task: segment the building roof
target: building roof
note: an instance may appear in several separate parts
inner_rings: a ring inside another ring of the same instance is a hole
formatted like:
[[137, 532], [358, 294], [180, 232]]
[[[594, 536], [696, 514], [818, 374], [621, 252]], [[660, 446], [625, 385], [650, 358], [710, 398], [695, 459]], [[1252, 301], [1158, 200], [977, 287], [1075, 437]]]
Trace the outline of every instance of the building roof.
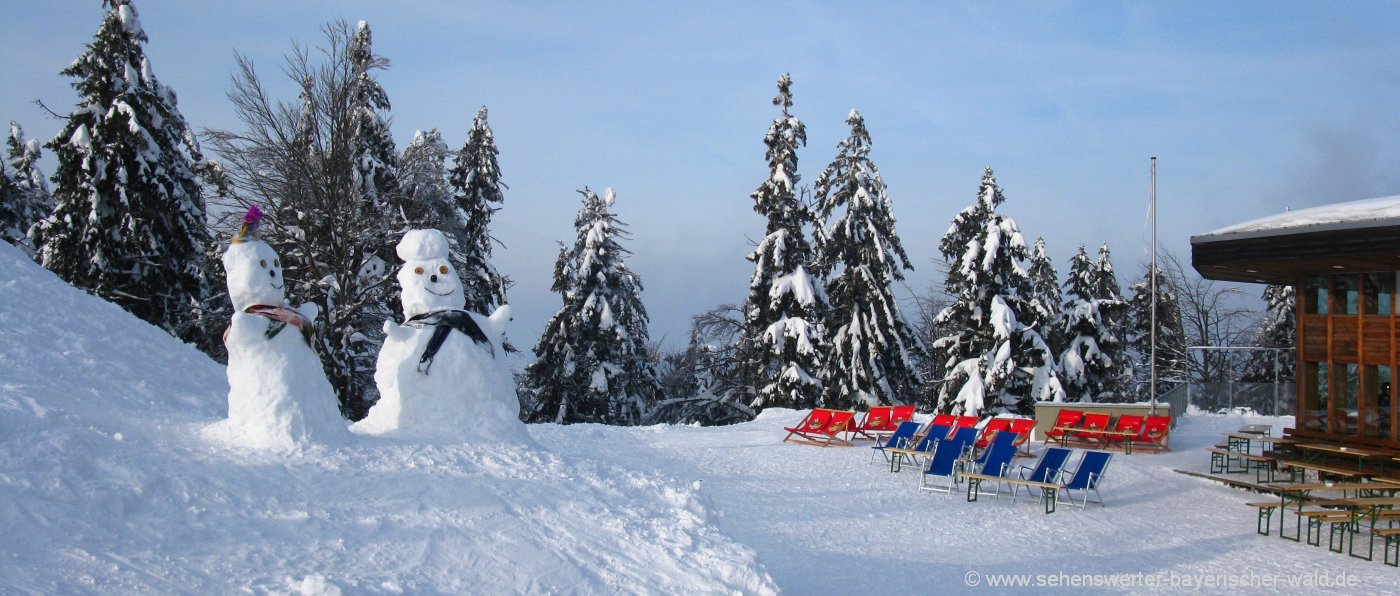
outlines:
[[1263, 217], [1191, 237], [1193, 266], [1207, 279], [1284, 284], [1293, 283], [1299, 276], [1328, 273], [1379, 271], [1400, 271], [1400, 195], [1322, 206]]

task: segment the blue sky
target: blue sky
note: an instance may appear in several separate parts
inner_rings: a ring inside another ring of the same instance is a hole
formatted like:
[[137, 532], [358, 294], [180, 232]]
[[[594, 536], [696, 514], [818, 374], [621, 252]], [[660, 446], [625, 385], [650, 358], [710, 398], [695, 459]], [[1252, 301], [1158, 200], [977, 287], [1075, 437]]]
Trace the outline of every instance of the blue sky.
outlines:
[[[616, 188], [618, 215], [633, 228], [631, 266], [643, 279], [653, 338], [683, 346], [689, 317], [719, 303], [743, 301], [752, 266], [743, 259], [763, 229], [748, 196], [767, 175], [761, 138], [776, 111], [770, 104], [778, 75], [792, 73], [796, 115], [808, 125], [809, 145], [799, 154], [803, 183], [812, 184], [846, 133], [845, 116], [852, 107], [862, 111], [873, 139], [872, 157], [888, 184], [902, 240], [916, 268], [907, 281], [916, 291], [942, 281], [935, 267], [937, 241], [956, 212], [973, 200], [983, 167], [993, 166], [1008, 198], [1001, 211], [1015, 218], [1029, 242], [1043, 235], [1061, 273], [1078, 245], [1109, 242], [1123, 284], [1135, 277], [1146, 254], [1150, 156], [1158, 156], [1159, 235], [1162, 246], [1189, 260], [1189, 235], [1290, 208], [1400, 193], [1400, 2], [891, 2], [860, 6], [831, 2], [500, 2], [244, 1], [136, 0], [156, 75], [178, 92], [183, 115], [197, 128], [240, 128], [226, 95], [236, 51], [250, 57], [283, 98], [296, 96], [278, 69], [293, 40], [314, 47], [322, 41], [320, 26], [333, 19], [370, 22], [376, 51], [393, 63], [380, 77], [393, 105], [394, 132], [401, 150], [416, 130], [437, 127], [451, 146], [460, 146], [478, 106], [487, 105], [509, 191], [492, 231], [507, 246], [497, 253], [497, 267], [514, 278], [515, 342], [530, 346], [560, 302], [548, 289], [558, 241], [571, 241], [579, 187]], [[66, 113], [76, 97], [59, 71], [81, 52], [102, 18], [100, 1], [8, 2], [0, 30], [0, 119], [20, 121], [28, 136], [47, 141], [60, 127], [32, 103], [34, 99]]]

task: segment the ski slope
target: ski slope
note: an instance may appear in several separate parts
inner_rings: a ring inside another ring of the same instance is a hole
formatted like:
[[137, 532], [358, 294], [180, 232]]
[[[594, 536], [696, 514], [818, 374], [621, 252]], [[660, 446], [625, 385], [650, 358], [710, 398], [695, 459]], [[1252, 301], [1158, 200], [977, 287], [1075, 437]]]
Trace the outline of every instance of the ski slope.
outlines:
[[[1170, 472], [1171, 468], [1205, 469], [1203, 448], [1244, 423], [1286, 424], [1286, 420], [1235, 416], [1191, 416], [1178, 427], [1170, 454], [1115, 456], [1102, 490], [1108, 506], [1067, 507], [1048, 517], [1034, 501], [985, 500], [919, 492], [914, 473], [871, 464], [865, 447], [824, 449], [781, 443], [782, 427], [800, 419], [802, 412], [770, 409], [754, 422], [730, 427], [530, 426], [533, 444], [431, 443], [357, 435], [348, 444], [283, 452], [242, 450], [209, 438], [208, 429], [224, 418], [227, 383], [221, 366], [115, 307], [71, 288], [0, 243], [0, 529], [0, 593], [797, 593], [889, 594], [1009, 590], [988, 585], [998, 574], [1128, 578], [1144, 574], [1127, 592], [1193, 592], [1190, 582], [1256, 582], [1226, 590], [1205, 585], [1203, 593], [1295, 593], [1320, 591], [1306, 581], [1345, 581], [1343, 593], [1396, 594], [1400, 572], [1316, 547], [1255, 535], [1254, 512], [1242, 504], [1261, 497]], [[1076, 594], [1124, 589], [1058, 585], [1049, 590]]]

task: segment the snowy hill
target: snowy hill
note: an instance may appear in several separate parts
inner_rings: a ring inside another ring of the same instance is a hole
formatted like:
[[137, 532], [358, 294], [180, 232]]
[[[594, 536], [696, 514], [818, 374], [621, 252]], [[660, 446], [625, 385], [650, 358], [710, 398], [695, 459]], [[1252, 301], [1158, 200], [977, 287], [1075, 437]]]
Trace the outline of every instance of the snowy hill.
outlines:
[[0, 243], [0, 528], [0, 592], [224, 593], [236, 591], [371, 592], [775, 592], [753, 552], [716, 531], [694, 487], [655, 474], [639, 473], [581, 457], [484, 445], [428, 445], [366, 437], [340, 448], [315, 447], [289, 454], [232, 450], [205, 439], [205, 429], [225, 416], [227, 384], [222, 366], [117, 308], [70, 287], [36, 266], [10, 245]]
[[920, 493], [912, 470], [893, 475], [862, 447], [822, 449], [781, 443], [782, 427], [799, 421], [802, 412], [769, 409], [754, 422], [728, 427], [625, 427], [535, 425], [528, 428], [536, 447], [426, 444], [361, 436], [345, 445], [282, 453], [233, 449], [207, 439], [207, 429], [225, 416], [224, 369], [122, 311], [63, 284], [4, 243], [0, 248], [0, 593], [776, 593], [962, 593], [975, 586], [1006, 593], [992, 578], [1074, 594], [1107, 592], [1304, 593], [1397, 594], [1395, 569], [1304, 544], [1256, 535], [1254, 511], [1243, 503], [1267, 498], [1170, 472], [1174, 468], [1206, 470], [1205, 448], [1244, 423], [1289, 424], [1290, 419], [1192, 415], [1173, 432], [1172, 453], [1115, 455], [1102, 490], [1108, 506], [1068, 507], [1047, 517], [1036, 503]]

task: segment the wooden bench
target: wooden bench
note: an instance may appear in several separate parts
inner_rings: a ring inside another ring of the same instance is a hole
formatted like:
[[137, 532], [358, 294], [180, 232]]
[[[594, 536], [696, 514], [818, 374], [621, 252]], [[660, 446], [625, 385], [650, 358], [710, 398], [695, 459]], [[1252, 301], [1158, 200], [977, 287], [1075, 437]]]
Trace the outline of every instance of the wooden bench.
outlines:
[[1314, 546], [1320, 546], [1321, 527], [1324, 523], [1329, 525], [1329, 551], [1341, 553], [1345, 544], [1346, 533], [1352, 526], [1354, 519], [1351, 513], [1343, 510], [1330, 509], [1298, 511], [1298, 515], [1307, 519], [1307, 543]]
[[1381, 528], [1372, 530], [1373, 540], [1376, 535], [1384, 539], [1383, 558], [1384, 564], [1394, 567], [1400, 567], [1400, 528]]
[[1280, 507], [1281, 503], [1272, 501], [1270, 502], [1262, 502], [1246, 503], [1246, 506], [1257, 508], [1257, 533], [1266, 536], [1270, 535], [1271, 531], [1271, 517], [1274, 511]]
[[1344, 468], [1325, 464], [1321, 464], [1289, 459], [1277, 459], [1276, 461], [1280, 468], [1287, 466], [1290, 470], [1290, 477], [1300, 482], [1307, 470], [1350, 478], [1358, 478], [1366, 475], [1356, 469]]
[[[1044, 502], [1046, 515], [1055, 512], [1058, 493], [1063, 487], [1059, 484], [1031, 481], [1018, 478], [1001, 477], [983, 474], [962, 474], [961, 478], [969, 481], [967, 502], [976, 502], [980, 489], [980, 483], [983, 481], [1004, 482], [1018, 486], [1024, 486], [1028, 488], [1036, 488], [1041, 490], [1041, 497]], [[1014, 486], [1013, 488], [1013, 503], [1015, 499]]]
[[[1207, 449], [1211, 456], [1211, 463], [1210, 470], [1211, 474], [1220, 473], [1248, 473], [1251, 461], [1256, 472], [1256, 482], [1274, 482], [1275, 458], [1270, 456], [1258, 455], [1218, 447]], [[1232, 470], [1230, 466], [1231, 459], [1239, 459], [1242, 463], [1243, 469], [1236, 471]]]

